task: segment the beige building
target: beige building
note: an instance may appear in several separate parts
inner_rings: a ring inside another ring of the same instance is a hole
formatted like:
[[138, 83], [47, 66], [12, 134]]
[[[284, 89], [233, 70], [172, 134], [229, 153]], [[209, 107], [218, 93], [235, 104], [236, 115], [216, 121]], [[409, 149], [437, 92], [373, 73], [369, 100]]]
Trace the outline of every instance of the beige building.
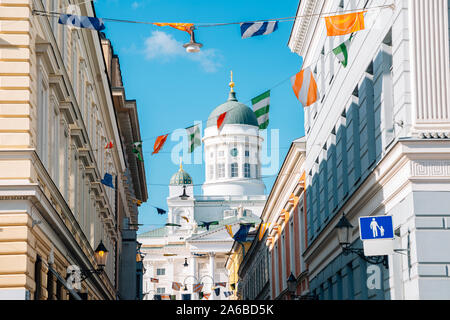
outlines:
[[[108, 45], [98, 32], [88, 29], [71, 28], [57, 23], [58, 18], [33, 15], [32, 9], [66, 12], [68, 0], [0, 0], [0, 299], [115, 299], [119, 296], [122, 259], [122, 223], [131, 233], [135, 232], [138, 213], [134, 199], [146, 201], [147, 195], [143, 163], [137, 161], [131, 151], [129, 144], [140, 139], [135, 102], [126, 100], [120, 77], [120, 70], [116, 56], [112, 55], [112, 48], [103, 54]], [[80, 291], [66, 280], [72, 270], [95, 270], [99, 268], [94, 257], [94, 252], [101, 241], [108, 251], [108, 259], [102, 273], [82, 272]], [[82, 15], [95, 16], [93, 4], [84, 2], [80, 7]], [[106, 172], [113, 176], [114, 189], [100, 183]], [[104, 148], [111, 141], [115, 147], [109, 149]]]

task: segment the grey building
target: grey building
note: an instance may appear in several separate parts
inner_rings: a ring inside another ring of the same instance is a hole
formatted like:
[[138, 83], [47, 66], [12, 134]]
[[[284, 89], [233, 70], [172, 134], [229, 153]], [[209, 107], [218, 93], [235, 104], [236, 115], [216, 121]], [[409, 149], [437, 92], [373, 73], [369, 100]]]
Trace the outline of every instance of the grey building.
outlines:
[[[302, 0], [299, 4], [297, 16], [303, 16], [295, 21], [289, 41], [291, 50], [304, 57], [304, 66], [310, 66], [319, 88], [319, 101], [305, 109], [306, 155], [307, 245], [302, 254], [308, 267], [311, 292], [324, 299], [450, 299], [450, 278], [448, 270], [450, 259], [450, 110], [449, 0], [423, 1], [416, 0], [406, 1], [381, 1], [364, 0], [326, 1]], [[336, 227], [345, 212], [346, 219], [352, 224], [351, 249], [362, 249], [358, 227], [359, 216], [393, 216], [395, 235], [395, 248], [403, 251], [388, 255], [386, 264], [375, 264], [364, 256], [351, 252], [345, 256], [338, 239]], [[344, 10], [365, 10], [365, 29], [354, 34], [349, 51], [349, 64], [344, 68], [331, 51], [351, 36], [327, 37], [324, 19], [317, 16]]]

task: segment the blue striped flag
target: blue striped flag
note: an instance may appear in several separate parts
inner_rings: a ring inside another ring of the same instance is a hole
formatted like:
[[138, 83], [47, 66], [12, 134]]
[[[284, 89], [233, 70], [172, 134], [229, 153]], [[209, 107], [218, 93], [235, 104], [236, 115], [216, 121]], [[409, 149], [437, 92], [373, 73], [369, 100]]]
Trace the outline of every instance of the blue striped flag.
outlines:
[[61, 24], [69, 25], [81, 28], [87, 28], [99, 31], [106, 29], [102, 19], [100, 19], [95, 17], [81, 16], [66, 14], [61, 14], [59, 18], [58, 23]]
[[242, 39], [243, 39], [255, 36], [264, 35], [270, 34], [278, 29], [278, 21], [267, 21], [263, 22], [250, 22], [242, 23], [240, 24], [241, 32]]

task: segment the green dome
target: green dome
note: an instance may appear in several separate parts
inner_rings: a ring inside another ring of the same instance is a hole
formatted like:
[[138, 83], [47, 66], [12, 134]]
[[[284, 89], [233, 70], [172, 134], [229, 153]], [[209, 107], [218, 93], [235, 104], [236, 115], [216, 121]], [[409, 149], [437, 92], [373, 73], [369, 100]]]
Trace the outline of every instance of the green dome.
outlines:
[[192, 179], [190, 175], [182, 169], [182, 168], [181, 164], [180, 167], [179, 171], [174, 174], [170, 180], [170, 185], [191, 185], [192, 183]]
[[258, 127], [258, 122], [255, 114], [252, 109], [245, 105], [237, 101], [236, 96], [234, 91], [232, 91], [229, 96], [228, 101], [214, 109], [210, 115], [208, 119], [206, 127], [210, 127], [217, 126], [217, 120], [219, 116], [225, 112], [227, 112], [225, 119], [224, 124], [241, 124], [250, 125]]

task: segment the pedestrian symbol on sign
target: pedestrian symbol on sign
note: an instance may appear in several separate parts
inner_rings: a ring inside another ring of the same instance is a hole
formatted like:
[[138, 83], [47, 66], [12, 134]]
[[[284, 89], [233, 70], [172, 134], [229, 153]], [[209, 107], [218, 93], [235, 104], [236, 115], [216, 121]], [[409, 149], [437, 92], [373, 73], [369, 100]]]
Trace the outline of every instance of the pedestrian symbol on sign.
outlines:
[[373, 237], [375, 238], [378, 237], [378, 229], [380, 230], [380, 234], [382, 238], [384, 235], [384, 229], [383, 227], [378, 225], [375, 218], [372, 218], [372, 222], [370, 223], [370, 227], [373, 233]]
[[377, 216], [375, 217], [360, 217], [360, 236], [361, 240], [389, 239], [394, 239], [392, 216]]

